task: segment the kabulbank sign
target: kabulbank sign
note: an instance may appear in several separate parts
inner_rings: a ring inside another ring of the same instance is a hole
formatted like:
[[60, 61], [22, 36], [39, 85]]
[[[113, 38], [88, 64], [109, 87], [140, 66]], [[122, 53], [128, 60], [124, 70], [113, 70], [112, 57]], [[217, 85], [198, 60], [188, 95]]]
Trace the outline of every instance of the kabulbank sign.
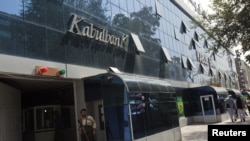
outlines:
[[100, 26], [95, 25], [84, 18], [76, 15], [77, 14], [73, 14], [72, 17], [68, 31], [69, 32], [77, 35], [83, 37], [91, 39], [111, 45], [122, 48], [122, 49], [126, 49], [128, 45], [128, 41], [129, 37], [127, 34], [121, 33], [120, 36], [116, 35], [110, 34], [108, 30]]

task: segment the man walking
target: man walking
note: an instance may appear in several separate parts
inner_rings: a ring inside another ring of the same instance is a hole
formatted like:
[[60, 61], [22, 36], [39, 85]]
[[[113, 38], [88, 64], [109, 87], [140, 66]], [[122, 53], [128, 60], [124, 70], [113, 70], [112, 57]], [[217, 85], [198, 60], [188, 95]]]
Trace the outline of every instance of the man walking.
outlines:
[[241, 120], [241, 122], [245, 122], [245, 104], [243, 98], [243, 96], [239, 95], [241, 96], [236, 96], [236, 103], [238, 114]]
[[234, 122], [236, 119], [235, 114], [236, 104], [234, 100], [230, 94], [225, 100], [226, 108], [227, 108], [227, 112], [230, 117], [232, 122]]

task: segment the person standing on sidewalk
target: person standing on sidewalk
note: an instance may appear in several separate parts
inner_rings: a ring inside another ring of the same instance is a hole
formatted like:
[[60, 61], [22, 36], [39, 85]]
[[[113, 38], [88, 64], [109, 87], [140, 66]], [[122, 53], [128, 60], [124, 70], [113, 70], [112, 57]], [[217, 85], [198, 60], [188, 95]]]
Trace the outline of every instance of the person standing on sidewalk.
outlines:
[[245, 104], [242, 96], [236, 96], [236, 104], [239, 118], [241, 119], [241, 122], [245, 122]]
[[95, 141], [96, 127], [96, 122], [94, 118], [90, 115], [87, 115], [87, 111], [86, 109], [82, 109], [80, 112], [82, 117], [81, 120], [78, 120], [79, 125], [78, 129], [80, 133], [81, 137], [81, 141]]
[[248, 109], [249, 114], [250, 116], [250, 96], [248, 96], [246, 100], [246, 105]]
[[226, 108], [227, 108], [227, 112], [230, 117], [231, 121], [234, 122], [236, 118], [235, 115], [236, 104], [234, 100], [230, 94], [225, 100]]

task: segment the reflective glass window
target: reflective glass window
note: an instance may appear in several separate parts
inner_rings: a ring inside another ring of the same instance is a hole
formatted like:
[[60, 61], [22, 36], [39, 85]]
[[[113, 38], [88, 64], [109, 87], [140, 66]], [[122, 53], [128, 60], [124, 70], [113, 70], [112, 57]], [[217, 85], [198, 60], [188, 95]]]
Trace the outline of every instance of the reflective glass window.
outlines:
[[3, 0], [5, 1], [1, 1], [0, 7], [0, 11], [10, 15], [12, 15], [16, 17], [21, 17], [22, 19], [23, 15], [22, 17], [23, 13], [22, 14], [23, 10], [23, 0]]
[[11, 44], [12, 46], [11, 42], [12, 44], [11, 39], [11, 21], [7, 18], [1, 18], [0, 21], [0, 41], [1, 45], [0, 52], [3, 53], [10, 52]]
[[62, 3], [57, 0], [45, 0], [45, 5], [46, 11], [45, 9], [46, 15], [46, 22], [47, 26], [48, 26], [55, 29], [62, 30], [64, 29], [63, 11], [64, 9]]
[[117, 6], [118, 8], [120, 4], [119, 1], [119, 0], [110, 0], [110, 1], [112, 4]]
[[[163, 131], [174, 128], [178, 126], [178, 117], [176, 105], [176, 98], [173, 94], [167, 93], [169, 94], [163, 93], [130, 93], [129, 95], [128, 93], [130, 103], [132, 123], [133, 127], [133, 134], [135, 139], [141, 138], [147, 136]], [[171, 116], [171, 118], [168, 117]]]
[[140, 11], [143, 7], [142, 3], [140, 2], [142, 1], [137, 0], [133, 0], [134, 8], [135, 8], [135, 12], [136, 12]]
[[126, 12], [128, 12], [128, 4], [127, 0], [120, 0], [119, 5], [120, 3], [120, 8], [124, 10]]
[[20, 56], [22, 56], [26, 55], [26, 50], [24, 45], [24, 41], [25, 37], [23, 27], [23, 23], [18, 20], [14, 20], [7, 18], [0, 17], [0, 43], [1, 45], [0, 52], [3, 53]]
[[24, 3], [24, 19], [30, 21], [34, 22], [38, 24], [43, 25], [45, 24], [46, 16], [46, 8], [45, 1], [43, 0], [25, 0]]
[[111, 5], [112, 17], [114, 17], [119, 14], [120, 14], [120, 10], [118, 6], [113, 4]]
[[54, 107], [40, 107], [42, 108], [37, 108], [35, 109], [36, 111], [35, 110], [36, 114], [36, 129], [38, 130], [42, 130], [47, 129], [54, 128], [54, 121], [53, 117]]
[[[158, 77], [159, 71], [159, 66], [160, 60], [155, 60], [151, 58], [142, 56], [138, 57], [137, 57], [134, 64], [134, 72], [138, 74], [142, 74], [145, 75]], [[154, 69], [149, 69], [149, 68], [153, 68]]]
[[175, 38], [176, 40], [180, 40], [180, 31], [176, 28], [174, 28], [174, 32]]
[[145, 5], [148, 7], [152, 7], [154, 4], [154, 0], [145, 0]]
[[159, 2], [161, 1], [155, 0], [155, 4], [156, 14], [161, 17], [164, 15], [163, 5]]
[[131, 13], [135, 12], [134, 1], [135, 0], [131, 0], [127, 3], [128, 5], [128, 12]]
[[64, 43], [65, 45], [65, 35], [59, 32], [58, 32], [51, 30], [48, 29], [47, 32], [47, 36], [46, 40], [47, 38], [48, 55], [48, 60], [52, 61], [61, 62], [65, 62], [66, 56], [65, 57], [66, 51]]
[[27, 57], [43, 59], [46, 59], [47, 61], [47, 56], [48, 52], [46, 44], [46, 28], [37, 26], [32, 24], [26, 24], [24, 25], [25, 35], [25, 45], [27, 53]]

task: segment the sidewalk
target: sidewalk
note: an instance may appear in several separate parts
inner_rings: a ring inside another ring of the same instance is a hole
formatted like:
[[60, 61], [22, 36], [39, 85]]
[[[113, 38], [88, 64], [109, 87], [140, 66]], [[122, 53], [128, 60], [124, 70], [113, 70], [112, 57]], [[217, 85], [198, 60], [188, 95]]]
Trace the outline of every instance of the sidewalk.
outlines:
[[[182, 137], [182, 141], [207, 141], [207, 132], [208, 124], [195, 124], [191, 125], [185, 126], [181, 128]], [[250, 115], [246, 116], [246, 122], [240, 122], [240, 120], [237, 121], [233, 123], [232, 124], [231, 120], [227, 120], [223, 122], [217, 123], [212, 123], [209, 125], [215, 125], [220, 124], [218, 125], [225, 124], [241, 125], [245, 124], [246, 125], [250, 125], [250, 116], [248, 116]]]

